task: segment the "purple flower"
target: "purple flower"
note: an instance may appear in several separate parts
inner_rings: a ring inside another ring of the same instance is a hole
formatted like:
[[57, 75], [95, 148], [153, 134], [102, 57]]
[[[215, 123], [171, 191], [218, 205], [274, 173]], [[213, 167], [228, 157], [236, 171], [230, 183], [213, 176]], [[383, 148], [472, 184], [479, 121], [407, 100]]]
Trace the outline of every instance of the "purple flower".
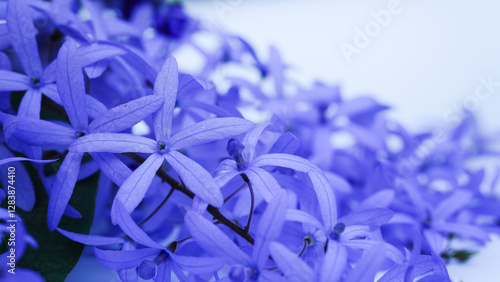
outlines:
[[177, 151], [186, 147], [202, 144], [247, 132], [254, 127], [253, 123], [240, 118], [217, 118], [205, 120], [190, 126], [172, 135], [172, 123], [178, 84], [177, 64], [174, 58], [170, 57], [165, 62], [156, 80], [154, 89], [155, 97], [161, 97], [164, 101], [162, 106], [153, 116], [154, 131], [156, 140], [128, 134], [110, 133], [99, 133], [85, 136], [74, 142], [69, 148], [70, 152], [107, 152], [111, 153], [138, 152], [151, 154], [121, 186], [115, 198], [123, 203], [128, 212], [132, 212], [142, 200], [156, 172], [165, 160], [171, 165], [188, 188], [203, 200], [215, 206], [222, 206], [222, 196], [217, 185], [210, 174], [201, 166]]

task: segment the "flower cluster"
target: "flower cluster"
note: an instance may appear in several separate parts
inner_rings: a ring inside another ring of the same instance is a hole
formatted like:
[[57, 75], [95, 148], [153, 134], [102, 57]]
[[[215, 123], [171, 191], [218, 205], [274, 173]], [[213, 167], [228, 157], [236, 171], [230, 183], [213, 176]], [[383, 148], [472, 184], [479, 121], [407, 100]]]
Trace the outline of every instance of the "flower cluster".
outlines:
[[[319, 83], [305, 87], [291, 80], [278, 51], [271, 47], [267, 61], [263, 60], [243, 38], [208, 28], [186, 14], [181, 4], [162, 1], [11, 0], [0, 3], [0, 117], [2, 128], [0, 135], [0, 166], [9, 161], [31, 160], [30, 173], [22, 163], [16, 163], [18, 183], [16, 207], [27, 212], [40, 204], [34, 194], [47, 193], [47, 229], [94, 248], [94, 256], [101, 265], [117, 272], [122, 281], [150, 280], [170, 282], [172, 275], [181, 281], [374, 281], [450, 281], [445, 264], [450, 259], [466, 260], [473, 250], [456, 249], [450, 243], [456, 239], [481, 245], [489, 240], [489, 232], [500, 232], [498, 202], [492, 192], [500, 173], [497, 169], [492, 182], [484, 184], [485, 170], [471, 167], [470, 161], [497, 155], [477, 132], [473, 116], [467, 115], [458, 126], [448, 131], [411, 134], [401, 125], [383, 116], [389, 108], [368, 97], [344, 100], [338, 87]], [[77, 221], [82, 215], [69, 201], [79, 202], [74, 193], [75, 185], [93, 175], [99, 177], [91, 233], [84, 234], [61, 228], [61, 219]], [[193, 47], [201, 56], [200, 71], [192, 75], [180, 72], [173, 53], [186, 46]], [[22, 256], [27, 244], [37, 245], [20, 224], [18, 252]], [[227, 67], [245, 69], [254, 76], [221, 75]], [[208, 49], [196, 39], [198, 34], [209, 35], [218, 46]], [[44, 280], [37, 273], [24, 270], [30, 281]], [[35, 177], [41, 181], [44, 191], [39, 191], [31, 181]], [[61, 159], [59, 167], [40, 159]], [[0, 179], [4, 188], [8, 180], [2, 168]], [[6, 221], [4, 209], [0, 209], [1, 220]]]

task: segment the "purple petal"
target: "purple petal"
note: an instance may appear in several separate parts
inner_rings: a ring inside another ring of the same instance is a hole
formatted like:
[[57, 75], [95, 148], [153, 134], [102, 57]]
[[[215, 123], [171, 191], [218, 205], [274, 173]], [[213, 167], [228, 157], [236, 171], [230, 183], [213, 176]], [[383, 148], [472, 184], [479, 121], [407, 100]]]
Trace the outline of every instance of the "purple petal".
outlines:
[[57, 71], [57, 60], [53, 60], [51, 63], [46, 66], [43, 72], [42, 76], [40, 80], [45, 84], [49, 83], [53, 83], [56, 81]]
[[274, 144], [270, 150], [269, 153], [278, 153], [293, 154], [296, 152], [300, 145], [298, 139], [292, 133], [288, 132], [282, 134]]
[[1, 52], [0, 53], [0, 70], [5, 70], [9, 71], [12, 70], [12, 64], [9, 58], [5, 53]]
[[270, 51], [270, 58], [269, 67], [270, 73], [274, 80], [275, 92], [276, 90], [277, 97], [283, 97], [283, 75], [284, 69], [280, 54], [278, 52], [275, 47], [271, 46]]
[[157, 76], [157, 73], [143, 57], [139, 54], [133, 51], [135, 50], [128, 49], [119, 44], [108, 42], [99, 42], [103, 44], [108, 44], [116, 46], [128, 52], [120, 57], [139, 72], [139, 73], [144, 75], [146, 79], [152, 83], [154, 83]]
[[77, 50], [78, 55], [80, 59], [81, 66], [84, 67], [94, 64], [104, 59], [112, 57], [126, 54], [126, 52], [123, 48], [110, 44], [97, 42], [89, 45], [80, 46]]
[[263, 132], [267, 128], [272, 124], [270, 123], [263, 123], [265, 124], [260, 124], [256, 126], [249, 132], [245, 136], [242, 142], [245, 148], [242, 153], [244, 158], [248, 162], [254, 159], [255, 158], [256, 150], [259, 140]]
[[366, 210], [376, 208], [386, 208], [391, 204], [395, 197], [395, 191], [391, 189], [385, 189], [377, 192], [368, 197], [361, 202], [356, 208], [357, 211], [362, 210]]
[[356, 249], [366, 250], [374, 247], [380, 244], [384, 244], [384, 255], [389, 259], [397, 263], [401, 263], [405, 261], [405, 258], [401, 252], [395, 247], [390, 244], [380, 241], [368, 239], [354, 239], [350, 240], [344, 241], [342, 243], [344, 246]]
[[6, 24], [0, 24], [0, 50], [4, 50], [10, 47], [11, 45], [9, 38], [8, 29], [8, 28]]
[[219, 188], [210, 174], [200, 165], [177, 151], [172, 151], [169, 153], [164, 155], [165, 159], [177, 173], [187, 187], [189, 189], [204, 201], [216, 207], [222, 206], [223, 202], [223, 198]]
[[155, 248], [161, 250], [165, 249], [164, 247], [153, 240], [136, 224], [132, 218], [118, 198], [113, 202], [115, 210], [115, 220], [116, 222], [124, 232], [127, 235], [136, 242], [148, 247]]
[[390, 108], [380, 104], [376, 102], [373, 98], [369, 97], [358, 97], [340, 104], [338, 111], [336, 112], [336, 116], [341, 116], [354, 117], [367, 114], [372, 115], [378, 112]]
[[218, 270], [225, 264], [225, 260], [221, 258], [213, 257], [197, 257], [185, 256], [170, 254], [175, 263], [185, 270], [190, 273], [199, 274], [204, 274], [213, 272]]
[[73, 192], [74, 187], [76, 183], [83, 153], [75, 153], [69, 152], [66, 156], [56, 176], [55, 182], [49, 193], [49, 201], [47, 219], [49, 230], [54, 230], [57, 226], [64, 212]]
[[430, 229], [425, 229], [424, 231], [423, 229], [423, 234], [432, 251], [437, 254], [441, 254], [444, 248], [445, 240], [444, 236], [434, 230]]
[[[489, 235], [486, 231], [477, 226], [472, 225], [468, 224], [458, 223], [445, 223], [441, 224], [437, 224], [433, 226], [435, 230], [448, 233], [453, 233], [463, 237], [474, 239], [485, 242], [490, 240]], [[440, 253], [435, 253], [438, 254]]]
[[95, 39], [99, 40], [103, 40], [107, 38], [106, 30], [104, 24], [103, 19], [101, 16], [101, 10], [103, 7], [97, 2], [84, 0], [82, 3], [87, 9], [91, 17], [91, 23], [94, 31], [95, 37]]
[[148, 95], [150, 96], [143, 97], [118, 106], [111, 109], [102, 115], [97, 117], [94, 121], [92, 121], [88, 128], [89, 132], [95, 133], [106, 132], [120, 132], [128, 128], [130, 128], [157, 110], [163, 104], [163, 99], [154, 95]]
[[79, 41], [84, 42], [89, 42], [88, 34], [92, 33], [88, 26], [80, 20], [78, 16], [71, 11], [69, 7], [58, 2], [34, 1], [30, 1], [30, 5], [37, 10], [42, 12], [44, 15], [48, 15], [50, 19], [57, 27], [61, 32], [74, 38]]
[[143, 260], [147, 259], [151, 259], [158, 255], [160, 251], [156, 249], [149, 248], [134, 250], [124, 250], [120, 251], [106, 250], [102, 250], [94, 246], [94, 250], [96, 258], [101, 265], [109, 269], [115, 270], [119, 270], [135, 268], [141, 264]]
[[289, 221], [299, 222], [303, 224], [305, 224], [311, 226], [320, 230], [324, 230], [323, 224], [317, 219], [313, 216], [303, 211], [295, 209], [288, 209], [286, 213], [286, 220]]
[[72, 39], [68, 39], [59, 50], [57, 61], [58, 70], [57, 71], [57, 88], [63, 105], [67, 113], [69, 119], [74, 128], [78, 130], [85, 130], [88, 125], [88, 118], [86, 110], [84, 79], [80, 63], [77, 54], [76, 42]]
[[364, 210], [357, 212], [353, 212], [343, 217], [338, 219], [338, 221], [343, 223], [347, 225], [368, 225], [372, 230], [388, 222], [394, 216], [394, 212], [388, 209], [378, 208], [373, 209]]
[[250, 257], [244, 252], [219, 229], [214, 224], [210, 222], [201, 215], [191, 211], [187, 211], [185, 217], [185, 223], [195, 241], [206, 251], [210, 254], [223, 258], [229, 263], [241, 263], [247, 265], [249, 265], [251, 261]]
[[171, 266], [173, 271], [175, 275], [179, 280], [181, 282], [190, 282], [189, 278], [184, 273], [177, 264], [173, 263], [171, 263]]
[[113, 202], [112, 213], [113, 222], [115, 223], [117, 214], [115, 214], [116, 208], [116, 202], [120, 201], [123, 205], [128, 213], [131, 213], [143, 199], [158, 169], [163, 164], [163, 159], [162, 155], [156, 154], [152, 154], [128, 177], [119, 189], [116, 195], [115, 201]]
[[363, 225], [349, 225], [351, 226], [346, 226], [344, 230], [341, 235], [340, 240], [343, 241], [347, 241], [352, 239], [361, 238], [365, 238], [369, 236], [370, 234], [370, 230], [369, 226]]
[[77, 137], [75, 131], [70, 127], [65, 126], [42, 120], [19, 118], [14, 134], [17, 138], [29, 144], [38, 145], [62, 145], [66, 146], [72, 143]]
[[15, 91], [19, 91], [26, 90], [31, 87], [31, 82], [30, 78], [25, 75], [10, 71], [6, 70], [0, 70], [0, 92]]
[[91, 176], [95, 173], [99, 171], [99, 167], [97, 163], [92, 161], [88, 161], [90, 162], [83, 163], [81, 167], [80, 166], [80, 171], [78, 177], [78, 181], [85, 179]]
[[[431, 256], [427, 255], [419, 255], [417, 261], [414, 265], [412, 273], [411, 278], [415, 278], [420, 276], [433, 270], [434, 264], [432, 261]], [[408, 268], [408, 264], [397, 264], [382, 276], [378, 281], [379, 282], [403, 281]]]
[[109, 65], [109, 61], [105, 59], [97, 62], [88, 66], [84, 67], [85, 72], [90, 79], [93, 79], [98, 77], [101, 76], [108, 67]]
[[120, 159], [113, 154], [109, 153], [89, 153], [92, 157], [98, 164], [100, 168], [102, 173], [103, 173], [118, 186], [121, 186], [126, 179], [133, 173]]
[[326, 230], [331, 230], [335, 223], [337, 219], [337, 209], [335, 196], [330, 186], [328, 181], [322, 173], [311, 171], [308, 174], [310, 178], [318, 200], [321, 213], [324, 224]]
[[92, 96], [88, 95], [85, 95], [86, 101], [86, 110], [88, 114], [89, 117], [94, 119], [105, 113], [107, 110], [106, 106], [103, 104], [98, 100]]
[[307, 160], [298, 156], [287, 154], [277, 153], [272, 154], [267, 154], [260, 156], [256, 158], [251, 162], [250, 166], [259, 166], [257, 167], [266, 166], [283, 167], [292, 169], [298, 171], [307, 173], [310, 171], [315, 171], [320, 172], [321, 170], [316, 166]]
[[260, 89], [260, 88], [245, 80], [241, 78], [233, 77], [227, 77], [228, 80], [234, 85], [241, 87], [247, 88], [255, 97], [257, 99], [260, 101], [264, 101], [268, 100], [268, 98]]
[[374, 281], [376, 273], [380, 271], [385, 259], [382, 255], [381, 257], [380, 254], [384, 249], [384, 244], [378, 244], [367, 250], [363, 254], [362, 258], [357, 262], [356, 266], [349, 274], [345, 280], [346, 282], [369, 281]]
[[231, 117], [229, 118], [214, 118], [202, 121], [185, 128], [173, 136], [170, 140], [172, 149], [176, 150], [191, 146], [198, 145], [234, 136], [247, 132], [252, 129], [255, 125], [251, 122], [244, 119]]
[[256, 192], [262, 196], [266, 202], [271, 202], [275, 195], [282, 190], [278, 183], [270, 173], [260, 168], [256, 167], [252, 167], [245, 171], [245, 175], [247, 176]]
[[270, 252], [274, 260], [279, 268], [285, 275], [287, 277], [291, 279], [294, 278], [298, 278], [299, 281], [313, 281], [315, 274], [313, 270], [305, 262], [294, 253], [289, 250], [284, 246], [280, 243], [272, 242], [269, 246]]
[[237, 171], [230, 171], [217, 175], [214, 179], [214, 180], [217, 184], [219, 187], [223, 187], [225, 185], [235, 177], [241, 174]]
[[31, 88], [26, 91], [24, 96], [21, 101], [18, 111], [18, 117], [28, 118], [35, 119], [39, 119], [40, 115], [41, 108], [42, 92], [38, 89]]
[[[107, 108], [102, 103], [92, 96], [88, 95], [85, 95], [86, 101], [86, 110], [90, 119], [94, 119], [107, 111]], [[52, 100], [56, 103], [61, 105], [62, 104], [57, 88], [56, 84], [46, 84], [41, 89], [43, 94]]]
[[[107, 31], [110, 37], [121, 36], [135, 37], [139, 38], [141, 37], [143, 33], [142, 34], [143, 29], [135, 25], [134, 25], [130, 22], [116, 18], [111, 18], [113, 19], [106, 19], [105, 24], [106, 31]], [[133, 8], [135, 9], [138, 7], [136, 6]]]
[[432, 261], [434, 265], [433, 269], [434, 269], [435, 274], [440, 275], [447, 278], [446, 280], [449, 281], [449, 275], [446, 266], [441, 258], [436, 254], [432, 253], [431, 256]]
[[372, 150], [377, 151], [384, 149], [384, 144], [382, 138], [375, 133], [375, 132], [355, 124], [351, 123], [338, 129], [346, 131], [350, 133], [354, 136], [358, 143], [363, 145]]
[[71, 218], [75, 218], [77, 219], [82, 218], [81, 214], [74, 208], [70, 205], [68, 204], [65, 209], [63, 214]]
[[108, 245], [121, 244], [125, 242], [125, 240], [121, 238], [113, 237], [108, 237], [93, 235], [88, 235], [80, 234], [68, 231], [58, 228], [56, 228], [60, 233], [72, 240], [86, 245], [95, 246], [103, 246]]
[[78, 138], [68, 149], [73, 152], [97, 152], [120, 153], [130, 152], [153, 153], [156, 151], [157, 143], [153, 140], [145, 137], [122, 133], [94, 133]]
[[[138, 275], [137, 270], [136, 268], [132, 268], [130, 269], [126, 269], [118, 270], [118, 272], [120, 279], [124, 282], [137, 282], [138, 280]], [[125, 242], [123, 245], [122, 250], [125, 251], [131, 250], [135, 250], [135, 248], [132, 242]]]
[[9, 32], [10, 41], [14, 49], [23, 68], [28, 76], [32, 76], [36, 78], [40, 78], [43, 70], [40, 59], [36, 39], [36, 35], [38, 32], [33, 23], [32, 20], [27, 0], [18, 0], [14, 1], [9, 1], [7, 7], [6, 21]]
[[433, 219], [438, 220], [445, 220], [455, 213], [462, 209], [471, 201], [473, 196], [471, 192], [466, 190], [458, 190], [447, 198], [441, 201], [433, 212]]
[[28, 161], [38, 163], [48, 163], [56, 161], [58, 159], [52, 160], [38, 160], [21, 157], [11, 157], [13, 158], [8, 158], [1, 160], [0, 161], [0, 165], [1, 165], [12, 162], [21, 161]]
[[400, 186], [408, 195], [408, 196], [416, 210], [418, 214], [422, 217], [424, 217], [426, 213], [426, 208], [424, 204], [426, 202], [423, 198], [420, 191], [417, 186], [413, 183], [409, 181], [402, 181], [400, 182]]
[[153, 120], [155, 135], [157, 140], [166, 140], [170, 137], [172, 124], [173, 114], [175, 106], [178, 86], [178, 69], [176, 59], [170, 56], [165, 61], [159, 73], [154, 86], [154, 94], [159, 95], [165, 99], [163, 105], [153, 116]]
[[57, 85], [54, 83], [44, 85], [41, 89], [43, 94], [50, 99], [56, 103], [60, 105], [62, 105], [62, 103], [57, 89]]
[[259, 281], [268, 282], [286, 282], [290, 280], [285, 279], [281, 274], [275, 271], [265, 269], [261, 269], [259, 273]]
[[180, 74], [179, 76], [178, 95], [179, 97], [183, 97], [190, 94], [196, 93], [200, 91], [213, 89], [214, 87], [213, 83], [210, 82], [194, 76], [186, 74]]
[[340, 244], [336, 241], [333, 240], [329, 241], [325, 257], [323, 262], [321, 266], [320, 275], [320, 282], [332, 282], [339, 281], [342, 276], [347, 265], [347, 252], [345, 248]]
[[252, 254], [252, 258], [259, 268], [263, 267], [268, 257], [269, 253], [268, 247], [270, 242], [276, 239], [280, 234], [284, 224], [285, 220], [287, 205], [287, 195], [284, 189], [275, 196], [266, 208], [259, 222], [255, 239], [254, 248]]
[[196, 100], [192, 99], [183, 99], [178, 101], [178, 106], [181, 108], [191, 108], [189, 107], [201, 109], [214, 114], [218, 117], [229, 117], [234, 116], [233, 114], [226, 110], [216, 105], [211, 104]]
[[172, 263], [170, 260], [166, 260], [168, 261], [164, 263], [159, 266], [158, 265], [157, 274], [155, 278], [155, 282], [169, 282], [171, 281], [172, 267]]

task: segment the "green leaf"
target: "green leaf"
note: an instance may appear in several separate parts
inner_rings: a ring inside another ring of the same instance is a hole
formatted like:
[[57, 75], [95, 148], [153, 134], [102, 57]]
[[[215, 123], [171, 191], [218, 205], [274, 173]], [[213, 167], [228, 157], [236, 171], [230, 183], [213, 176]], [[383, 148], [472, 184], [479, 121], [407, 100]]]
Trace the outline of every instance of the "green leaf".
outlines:
[[460, 262], [464, 262], [471, 258], [471, 256], [475, 255], [478, 252], [473, 252], [465, 250], [456, 250], [458, 251], [454, 251], [452, 257], [453, 257], [460, 261]]

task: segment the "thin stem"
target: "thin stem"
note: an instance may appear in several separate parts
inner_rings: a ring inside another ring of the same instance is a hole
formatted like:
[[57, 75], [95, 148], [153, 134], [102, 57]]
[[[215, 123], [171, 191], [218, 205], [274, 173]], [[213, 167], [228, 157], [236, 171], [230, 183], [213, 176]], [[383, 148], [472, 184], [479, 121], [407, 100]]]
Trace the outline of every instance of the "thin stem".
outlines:
[[170, 198], [174, 191], [174, 187], [173, 189], [172, 187], [167, 195], [160, 204], [151, 214], [138, 224], [138, 226], [140, 226], [147, 222], [147, 221], [155, 215], [168, 200]]
[[226, 203], [228, 201], [238, 193], [245, 187], [246, 183], [243, 184], [230, 195], [225, 199], [224, 198], [224, 203]]
[[249, 217], [247, 223], [245, 227], [245, 232], [249, 232], [251, 222], [254, 210], [254, 204], [255, 200], [254, 197], [254, 193], [253, 188], [249, 180], [247, 183], [248, 185], [251, 197], [251, 204]]
[[307, 242], [304, 242], [303, 245], [303, 247], [301, 251], [298, 256], [301, 257], [305, 254], [305, 250], [306, 251], [308, 246]]
[[[207, 206], [207, 211], [212, 215], [214, 219], [218, 220], [236, 233], [251, 244], [254, 245], [254, 238], [248, 234], [245, 230], [227, 218], [216, 208], [211, 205]], [[186, 195], [192, 199], [194, 198], [195, 194], [183, 185], [166, 173], [163, 169], [159, 169], [156, 173], [163, 181], [168, 183], [172, 188], [181, 192]], [[125, 153], [124, 155], [137, 162], [140, 163], [145, 162], [145, 158], [135, 153]]]
[[176, 240], [177, 244], [180, 244], [186, 241], [187, 240], [188, 240], [192, 238], [191, 234], [190, 236], [188, 236], [184, 238], [177, 241]]

